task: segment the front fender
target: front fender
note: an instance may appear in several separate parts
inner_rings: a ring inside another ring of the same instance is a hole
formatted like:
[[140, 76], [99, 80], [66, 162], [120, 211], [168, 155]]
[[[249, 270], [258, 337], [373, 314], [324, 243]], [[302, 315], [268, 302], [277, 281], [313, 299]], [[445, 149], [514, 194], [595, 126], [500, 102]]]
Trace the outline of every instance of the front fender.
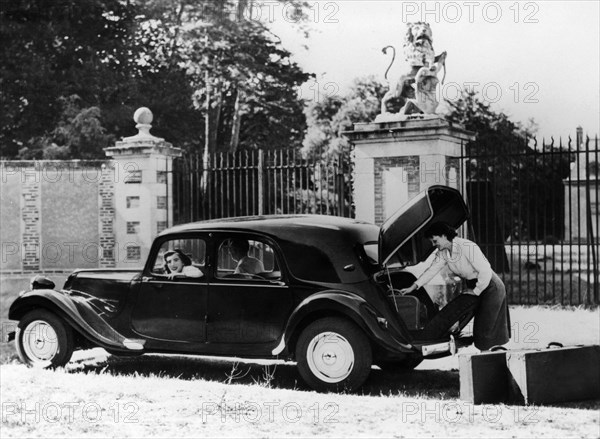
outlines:
[[10, 305], [8, 318], [12, 320], [19, 320], [28, 312], [37, 308], [44, 308], [55, 312], [76, 330], [93, 343], [100, 347], [119, 350], [139, 349], [143, 348], [143, 341], [128, 339], [115, 330], [99, 315], [97, 307], [93, 307], [85, 297], [79, 296], [72, 296], [63, 292], [46, 289], [37, 289], [24, 293]]
[[308, 324], [317, 319], [329, 315], [344, 315], [356, 323], [372, 341], [391, 351], [404, 353], [414, 351], [413, 347], [399, 334], [393, 334], [385, 324], [383, 316], [379, 313], [361, 297], [355, 294], [344, 291], [325, 291], [312, 295], [301, 302], [292, 312], [279, 343], [271, 354], [278, 355], [285, 351], [290, 354], [300, 331]]

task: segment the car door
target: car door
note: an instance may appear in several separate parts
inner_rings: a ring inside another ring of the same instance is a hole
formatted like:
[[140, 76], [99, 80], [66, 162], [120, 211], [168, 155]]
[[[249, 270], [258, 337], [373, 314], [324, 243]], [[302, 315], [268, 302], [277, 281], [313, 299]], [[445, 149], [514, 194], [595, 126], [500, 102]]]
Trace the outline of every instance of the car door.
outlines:
[[[160, 242], [150, 256], [154, 260], [145, 269], [137, 299], [132, 312], [132, 328], [138, 333], [148, 338], [173, 342], [206, 342], [206, 325], [208, 290], [208, 283], [206, 274], [206, 240], [201, 236], [180, 236]], [[179, 250], [188, 257], [192, 265], [203, 272], [197, 277], [191, 277], [181, 274], [170, 279], [168, 271], [165, 267], [164, 255], [173, 250]]]
[[[283, 278], [280, 268], [280, 257], [276, 254], [274, 244], [260, 237], [220, 234], [215, 247], [216, 257], [215, 271], [209, 288], [207, 338], [208, 343], [225, 344], [261, 344], [276, 342], [282, 333], [288, 317], [292, 311], [293, 303], [290, 288]], [[232, 258], [230, 248], [232, 238], [248, 240], [249, 246], [248, 258], [260, 260], [252, 266], [261, 266], [264, 271], [255, 273], [240, 273], [235, 269], [244, 264]]]

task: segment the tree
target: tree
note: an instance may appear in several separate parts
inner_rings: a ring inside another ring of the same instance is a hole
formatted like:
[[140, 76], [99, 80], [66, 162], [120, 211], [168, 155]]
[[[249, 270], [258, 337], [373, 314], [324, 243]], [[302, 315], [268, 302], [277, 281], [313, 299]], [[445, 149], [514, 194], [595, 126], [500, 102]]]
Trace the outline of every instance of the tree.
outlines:
[[[64, 120], [63, 102], [71, 96], [78, 96], [80, 110], [92, 109], [97, 129], [114, 138], [133, 134], [132, 114], [137, 107], [149, 106], [155, 114], [154, 133], [187, 150], [200, 151], [208, 134], [212, 150], [230, 151], [241, 148], [274, 147], [299, 147], [305, 123], [301, 102], [297, 99], [296, 88], [310, 76], [290, 60], [290, 55], [262, 23], [238, 18], [244, 15], [230, 13], [233, 7], [240, 13], [254, 2], [221, 0], [198, 2], [190, 0], [59, 0], [51, 2], [40, 0], [19, 0], [0, 4], [0, 34], [4, 43], [0, 49], [0, 71], [2, 111], [0, 118], [0, 157], [16, 157], [21, 150], [24, 156], [43, 157], [45, 148], [52, 148], [52, 154], [69, 150], [72, 155], [86, 150], [86, 157], [104, 156], [99, 142], [93, 153], [85, 146], [56, 144], [56, 130], [61, 123], [64, 129], [76, 126]], [[301, 17], [303, 4], [296, 1]]]
[[57, 126], [51, 133], [38, 137], [34, 137], [28, 142], [30, 146], [19, 149], [19, 157], [23, 159], [65, 159], [71, 157], [78, 157], [82, 159], [91, 159], [104, 157], [103, 148], [108, 147], [113, 140], [112, 136], [106, 134], [106, 130], [101, 124], [101, 110], [97, 107], [81, 108], [81, 101], [78, 96], [74, 95], [67, 98], [59, 98], [63, 107], [61, 116]]
[[[221, 151], [231, 152], [241, 148], [264, 148], [299, 147], [304, 126], [302, 104], [297, 95], [297, 87], [310, 78], [290, 58], [291, 54], [281, 47], [280, 41], [259, 21], [246, 19], [246, 9], [253, 7], [254, 2], [246, 0], [236, 1], [223, 0], [200, 3], [180, 0], [171, 2], [169, 6], [148, 3], [161, 18], [161, 28], [157, 30], [165, 41], [170, 41], [168, 61], [184, 68], [194, 90], [193, 97], [194, 107], [205, 114], [205, 142], [208, 152]], [[156, 47], [166, 54], [163, 45]], [[300, 11], [303, 5], [298, 2]]]
[[348, 92], [342, 96], [334, 95], [325, 97], [321, 100], [310, 102], [305, 111], [308, 125], [303, 143], [303, 152], [308, 155], [315, 155], [328, 156], [348, 150], [349, 144], [342, 132], [353, 128], [353, 123], [373, 121], [380, 110], [380, 100], [385, 93], [385, 86], [372, 76], [358, 78], [354, 80]]
[[569, 175], [570, 157], [564, 145], [537, 141], [534, 137], [537, 125], [531, 118], [525, 126], [512, 122], [505, 113], [495, 111], [472, 91], [466, 92], [457, 100], [448, 103], [451, 109], [447, 116], [448, 120], [462, 124], [467, 129], [476, 133], [476, 140], [466, 145], [465, 152], [469, 159], [466, 165], [466, 178], [472, 182], [479, 181], [491, 184], [494, 203], [499, 214], [502, 234], [505, 239], [528, 239], [541, 240], [551, 237], [562, 237], [564, 230], [564, 198], [563, 179]]
[[[321, 187], [319, 182], [305, 182], [301, 190], [310, 195], [309, 199], [324, 200], [331, 196], [337, 197], [339, 193], [351, 195], [352, 191], [352, 157], [350, 153], [351, 146], [342, 133], [353, 128], [353, 123], [372, 121], [379, 112], [381, 98], [385, 92], [384, 85], [378, 82], [373, 76], [355, 79], [346, 94], [340, 95], [325, 96], [322, 100], [312, 101], [306, 107], [307, 127], [304, 138], [302, 152], [309, 162], [320, 162], [319, 166], [328, 175], [339, 175], [340, 170], [344, 171], [338, 180], [328, 182], [329, 187]], [[351, 199], [341, 200], [337, 199], [330, 204], [346, 205], [350, 209]]]
[[116, 0], [53, 1], [47, 2], [40, 0], [19, 0], [10, 2], [2, 2], [0, 12], [0, 37], [3, 42], [0, 49], [0, 100], [2, 105], [0, 119], [0, 156], [13, 157], [25, 146], [32, 147], [57, 126], [61, 113], [61, 98], [78, 95], [84, 108], [98, 104], [120, 84], [129, 63], [128, 46], [129, 29], [134, 22], [134, 9], [129, 3]]

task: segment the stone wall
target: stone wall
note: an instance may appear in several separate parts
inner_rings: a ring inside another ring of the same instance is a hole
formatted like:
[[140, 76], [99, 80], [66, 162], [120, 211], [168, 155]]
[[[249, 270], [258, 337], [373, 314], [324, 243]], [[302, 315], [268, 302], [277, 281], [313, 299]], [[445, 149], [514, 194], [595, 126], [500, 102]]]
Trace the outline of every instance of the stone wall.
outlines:
[[114, 236], [112, 225], [115, 216], [114, 205], [114, 168], [111, 161], [74, 161], [10, 161], [0, 162], [0, 219], [1, 239], [0, 272], [4, 274], [17, 274], [31, 272], [59, 272], [76, 268], [115, 267], [114, 251]]
[[38, 272], [51, 273], [68, 272], [78, 268], [141, 268], [145, 261], [154, 237], [172, 223], [172, 159], [181, 155], [181, 150], [150, 133], [153, 114], [147, 107], [137, 109], [133, 118], [139, 134], [119, 140], [115, 146], [103, 149], [110, 159], [90, 161], [73, 160], [67, 161], [0, 161], [0, 226], [1, 234], [0, 275], [17, 275]]

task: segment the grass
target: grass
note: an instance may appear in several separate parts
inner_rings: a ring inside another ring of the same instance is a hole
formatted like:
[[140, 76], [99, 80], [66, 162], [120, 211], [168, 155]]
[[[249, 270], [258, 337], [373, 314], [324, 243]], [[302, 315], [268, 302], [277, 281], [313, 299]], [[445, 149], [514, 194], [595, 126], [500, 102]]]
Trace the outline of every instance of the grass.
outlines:
[[[281, 361], [250, 361], [209, 357], [146, 355], [139, 357], [113, 357], [100, 349], [78, 352], [66, 368], [55, 371], [30, 369], [16, 362], [13, 345], [2, 343], [0, 347], [0, 400], [2, 407], [1, 437], [123, 436], [128, 437], [156, 436], [163, 437], [271, 437], [275, 436], [370, 437], [596, 437], [600, 436], [598, 413], [600, 400], [576, 402], [544, 407], [528, 407], [503, 405], [474, 406], [459, 400], [458, 356], [426, 361], [412, 372], [383, 371], [374, 367], [366, 384], [356, 394], [321, 394], [311, 391], [302, 381], [294, 364]], [[579, 307], [534, 306], [511, 306], [513, 337], [508, 348], [544, 348], [551, 340], [568, 344], [600, 344], [599, 310]], [[9, 290], [1, 288], [2, 323], [6, 322], [7, 305], [14, 299], [17, 284]]]
[[[417, 370], [409, 373], [391, 373], [374, 369], [365, 389], [357, 394], [321, 394], [309, 391], [300, 384], [291, 365], [279, 364], [270, 386], [254, 384], [253, 379], [261, 379], [265, 367], [254, 363], [249, 363], [210, 359], [150, 356], [131, 359], [81, 360], [59, 371], [37, 371], [13, 364], [1, 366], [3, 420], [2, 437], [122, 436], [127, 437], [287, 437], [306, 436], [341, 437], [598, 437], [598, 402], [546, 407], [525, 407], [502, 405], [474, 406], [457, 399], [458, 377], [456, 371]], [[244, 371], [239, 378], [229, 379], [234, 368]]]

